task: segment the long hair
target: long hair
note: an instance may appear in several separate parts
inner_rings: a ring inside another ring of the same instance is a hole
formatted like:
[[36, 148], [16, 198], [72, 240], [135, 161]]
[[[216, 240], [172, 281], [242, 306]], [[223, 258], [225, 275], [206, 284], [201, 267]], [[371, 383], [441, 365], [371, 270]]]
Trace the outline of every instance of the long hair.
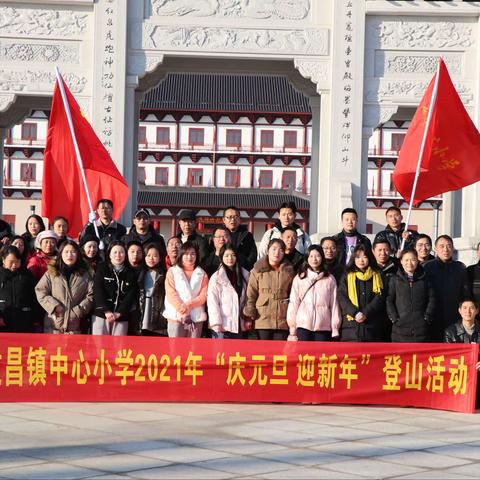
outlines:
[[360, 271], [355, 264], [355, 260], [357, 253], [362, 252], [365, 254], [368, 260], [368, 266], [374, 270], [378, 270], [378, 265], [373, 254], [372, 250], [363, 244], [358, 244], [354, 249], [351, 257], [347, 265], [346, 269], [346, 273], [355, 272]]
[[31, 237], [33, 237], [28, 229], [28, 223], [31, 218], [35, 218], [39, 224], [40, 226], [40, 232], [45, 230], [46, 229], [45, 224], [41, 216], [40, 216], [36, 214], [32, 214], [27, 218], [25, 226], [25, 233]]
[[323, 273], [325, 277], [329, 275], [329, 273], [327, 269], [325, 256], [323, 250], [321, 246], [317, 244], [313, 244], [308, 247], [305, 256], [305, 260], [300, 267], [298, 273], [300, 279], [307, 277], [307, 272], [310, 267], [308, 263], [308, 257], [312, 251], [316, 251], [320, 254], [321, 258], [321, 263], [319, 267], [319, 272]]
[[75, 264], [71, 267], [73, 271], [77, 271], [81, 272], [88, 271], [82, 255], [79, 245], [75, 241], [70, 239], [66, 239], [61, 245], [58, 254], [54, 263], [56, 270], [63, 274], [67, 266], [62, 258], [62, 254], [65, 248], [70, 245], [75, 249], [77, 256]]
[[238, 260], [238, 255], [237, 250], [233, 244], [229, 243], [224, 245], [220, 251], [220, 261], [219, 270], [222, 266], [226, 271], [231, 270], [224, 262], [223, 258], [226, 251], [229, 250], [234, 252], [236, 256], [236, 262], [233, 268], [237, 278], [237, 291], [242, 291], [246, 287], [246, 283], [242, 273], [242, 268]]

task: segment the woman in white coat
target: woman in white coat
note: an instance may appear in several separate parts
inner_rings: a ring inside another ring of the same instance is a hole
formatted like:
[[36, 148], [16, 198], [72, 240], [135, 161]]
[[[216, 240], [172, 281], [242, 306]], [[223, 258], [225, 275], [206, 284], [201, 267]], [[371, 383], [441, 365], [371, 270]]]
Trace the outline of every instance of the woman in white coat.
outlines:
[[242, 311], [245, 303], [249, 272], [240, 266], [238, 262], [236, 248], [231, 244], [225, 244], [220, 251], [220, 265], [218, 269], [212, 276], [209, 281], [207, 297], [207, 301], [209, 321], [209, 326], [212, 331], [212, 337], [220, 339], [236, 339], [243, 338], [243, 333], [252, 328], [252, 322], [243, 320]]
[[336, 279], [327, 271], [324, 253], [320, 245], [311, 245], [307, 250], [307, 260], [301, 267], [298, 274], [293, 281], [287, 315], [287, 321], [290, 333], [289, 340], [312, 341], [329, 341], [334, 337], [338, 337], [341, 320], [341, 315], [337, 297]]

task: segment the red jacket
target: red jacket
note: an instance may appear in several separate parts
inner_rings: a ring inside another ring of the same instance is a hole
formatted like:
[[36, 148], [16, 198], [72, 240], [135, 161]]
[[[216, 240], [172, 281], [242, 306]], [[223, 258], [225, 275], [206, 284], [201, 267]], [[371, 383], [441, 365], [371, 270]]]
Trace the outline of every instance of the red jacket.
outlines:
[[37, 283], [47, 270], [48, 264], [53, 257], [48, 256], [38, 249], [29, 259], [27, 265], [27, 269], [31, 272], [35, 279], [35, 283]]

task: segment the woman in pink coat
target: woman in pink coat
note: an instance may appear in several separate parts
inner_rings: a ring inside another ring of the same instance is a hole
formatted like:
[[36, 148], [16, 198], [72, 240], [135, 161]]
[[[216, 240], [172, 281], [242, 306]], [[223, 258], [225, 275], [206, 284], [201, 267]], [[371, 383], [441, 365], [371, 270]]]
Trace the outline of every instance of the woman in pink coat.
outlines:
[[218, 269], [212, 276], [209, 281], [207, 299], [209, 322], [209, 326], [212, 331], [212, 337], [221, 339], [242, 338], [244, 332], [252, 327], [251, 322], [245, 322], [242, 316], [242, 312], [246, 296], [246, 291], [249, 275], [248, 271], [242, 268], [237, 260], [237, 255], [235, 247], [230, 244], [225, 244], [220, 251], [220, 265]]
[[311, 245], [307, 250], [306, 261], [301, 267], [298, 274], [293, 281], [287, 315], [287, 321], [290, 333], [288, 340], [313, 341], [328, 341], [339, 336], [339, 329], [341, 322], [341, 315], [337, 299], [337, 288], [335, 278], [327, 271], [324, 253], [320, 245]]

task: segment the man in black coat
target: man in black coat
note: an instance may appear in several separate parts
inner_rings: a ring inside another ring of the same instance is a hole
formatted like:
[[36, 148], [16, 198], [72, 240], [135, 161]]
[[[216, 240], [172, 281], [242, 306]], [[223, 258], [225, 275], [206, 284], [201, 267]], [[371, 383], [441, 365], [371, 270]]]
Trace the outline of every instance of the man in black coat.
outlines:
[[347, 264], [354, 249], [357, 245], [362, 244], [371, 250], [371, 242], [366, 236], [361, 234], [357, 231], [358, 215], [355, 209], [351, 208], [347, 208], [342, 211], [341, 217], [342, 225], [342, 231], [334, 236], [336, 242], [338, 261], [343, 265]]
[[285, 257], [292, 265], [296, 274], [299, 269], [304, 262], [305, 256], [300, 253], [296, 248], [298, 238], [297, 233], [295, 227], [285, 227], [281, 235], [281, 238], [284, 242], [286, 247], [285, 252]]
[[401, 222], [403, 218], [399, 207], [391, 206], [386, 211], [386, 218], [387, 224], [385, 230], [378, 232], [374, 240], [374, 244], [378, 240], [387, 240], [390, 246], [391, 255], [398, 256], [403, 239], [405, 238], [405, 242], [404, 249], [412, 249], [414, 246], [415, 240], [417, 233], [411, 230], [405, 230], [406, 224]]
[[442, 342], [445, 329], [459, 319], [458, 307], [460, 300], [470, 295], [467, 274], [465, 265], [461, 262], [453, 260], [453, 239], [447, 235], [440, 235], [435, 242], [435, 246], [437, 258], [425, 264], [424, 269], [434, 289], [437, 301], [436, 316], [434, 323], [434, 341]]
[[207, 239], [205, 238], [196, 231], [196, 215], [194, 211], [187, 209], [185, 209], [180, 212], [178, 216], [180, 231], [177, 236], [183, 244], [188, 241], [197, 246], [199, 251], [199, 261], [203, 262], [209, 254], [209, 248]]
[[236, 206], [229, 206], [224, 211], [223, 222], [230, 232], [231, 237], [231, 241], [237, 250], [237, 253], [241, 259], [241, 266], [250, 272], [257, 259], [257, 248], [255, 240], [251, 232], [249, 232], [246, 226], [241, 224], [240, 212]]
[[127, 233], [126, 227], [113, 219], [113, 208], [114, 210], [113, 202], [109, 199], [100, 199], [97, 203], [97, 213], [99, 218], [95, 221], [98, 231], [98, 237], [96, 234], [95, 228], [93, 223], [89, 222], [85, 225], [80, 235], [79, 241], [82, 241], [83, 238], [88, 235], [92, 235], [99, 239], [105, 251], [107, 250], [110, 243], [114, 240], [121, 240], [123, 236]]

